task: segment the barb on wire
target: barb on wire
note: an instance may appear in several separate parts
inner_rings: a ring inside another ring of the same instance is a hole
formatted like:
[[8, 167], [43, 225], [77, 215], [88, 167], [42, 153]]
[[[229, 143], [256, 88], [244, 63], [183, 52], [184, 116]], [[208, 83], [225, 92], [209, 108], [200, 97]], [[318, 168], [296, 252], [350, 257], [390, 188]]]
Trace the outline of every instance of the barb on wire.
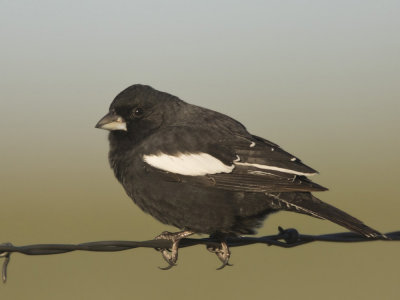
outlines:
[[[167, 249], [172, 246], [172, 242], [168, 240], [158, 239], [144, 241], [102, 241], [77, 244], [38, 244], [22, 246], [15, 246], [10, 243], [6, 243], [0, 244], [0, 258], [4, 258], [2, 270], [2, 280], [4, 284], [7, 279], [7, 267], [10, 261], [11, 253], [19, 253], [27, 255], [45, 255], [58, 254], [77, 251], [113, 252], [141, 248]], [[279, 234], [260, 237], [237, 237], [227, 238], [226, 242], [229, 247], [236, 247], [257, 244], [265, 244], [269, 246], [276, 246], [286, 248], [290, 248], [295, 247], [313, 242], [352, 242], [387, 241], [400, 241], [400, 231], [393, 232], [384, 234], [387, 237], [367, 238], [356, 233], [349, 232], [341, 233], [318, 235], [309, 235], [299, 234], [296, 229], [284, 229], [279, 226]], [[180, 243], [179, 248], [188, 247], [198, 245], [205, 245], [211, 247], [217, 247], [221, 244], [219, 240], [212, 238], [192, 239], [194, 238], [183, 238]]]

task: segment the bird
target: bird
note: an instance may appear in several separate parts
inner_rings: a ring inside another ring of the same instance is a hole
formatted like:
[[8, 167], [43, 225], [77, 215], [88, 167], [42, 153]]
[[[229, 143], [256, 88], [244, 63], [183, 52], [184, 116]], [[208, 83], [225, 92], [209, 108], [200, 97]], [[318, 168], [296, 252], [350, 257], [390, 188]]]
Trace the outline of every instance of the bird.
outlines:
[[205, 108], [188, 103], [171, 94], [157, 90], [148, 85], [134, 84], [118, 94], [112, 102], [106, 115], [94, 127], [109, 130], [109, 162], [116, 178], [121, 183], [127, 194], [141, 209], [163, 223], [177, 227], [181, 232], [164, 232], [155, 238], [172, 241], [171, 249], [158, 249], [168, 264], [166, 270], [177, 264], [179, 240], [194, 234], [207, 234], [219, 240], [221, 246], [207, 249], [216, 254], [222, 263], [221, 269], [228, 265], [231, 254], [226, 242], [226, 238], [255, 234], [268, 215], [280, 211], [291, 211], [330, 221], [368, 238], [384, 238], [380, 232], [366, 225], [362, 221], [331, 205], [323, 202], [311, 193], [315, 192], [326, 191], [325, 187], [313, 182], [308, 177], [319, 173], [305, 164], [297, 157], [287, 152], [275, 143], [248, 132], [244, 125], [227, 115]]

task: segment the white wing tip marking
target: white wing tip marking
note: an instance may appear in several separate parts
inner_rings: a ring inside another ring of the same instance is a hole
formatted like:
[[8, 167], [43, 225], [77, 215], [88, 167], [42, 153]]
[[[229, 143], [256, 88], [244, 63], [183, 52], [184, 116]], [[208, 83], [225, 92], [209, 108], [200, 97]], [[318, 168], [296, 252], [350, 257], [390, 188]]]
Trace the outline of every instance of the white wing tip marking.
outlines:
[[259, 164], [243, 163], [239, 162], [235, 162], [236, 165], [248, 166], [253, 167], [260, 169], [276, 171], [280, 172], [285, 173], [303, 176], [312, 176], [316, 174], [317, 174], [317, 172], [313, 173], [306, 173], [288, 169], [278, 167], [274, 166], [263, 165]]
[[249, 169], [248, 174], [259, 175], [265, 175], [278, 176], [278, 175], [271, 173], [263, 171], [259, 171], [255, 170], [254, 171], [250, 170]]
[[252, 142], [249, 146], [250, 148], [255, 147], [256, 143], [254, 142]]

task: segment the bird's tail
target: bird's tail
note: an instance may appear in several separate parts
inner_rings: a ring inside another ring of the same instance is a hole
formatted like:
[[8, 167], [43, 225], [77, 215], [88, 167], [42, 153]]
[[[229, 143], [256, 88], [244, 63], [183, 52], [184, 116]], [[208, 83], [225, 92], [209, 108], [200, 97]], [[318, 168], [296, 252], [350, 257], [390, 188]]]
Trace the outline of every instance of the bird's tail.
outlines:
[[382, 234], [378, 231], [366, 225], [361, 221], [356, 218], [333, 206], [323, 202], [309, 193], [281, 193], [278, 198], [281, 203], [283, 209], [307, 214], [315, 217], [328, 220], [346, 228], [354, 232], [356, 232], [368, 238], [382, 239], [386, 239], [386, 236]]

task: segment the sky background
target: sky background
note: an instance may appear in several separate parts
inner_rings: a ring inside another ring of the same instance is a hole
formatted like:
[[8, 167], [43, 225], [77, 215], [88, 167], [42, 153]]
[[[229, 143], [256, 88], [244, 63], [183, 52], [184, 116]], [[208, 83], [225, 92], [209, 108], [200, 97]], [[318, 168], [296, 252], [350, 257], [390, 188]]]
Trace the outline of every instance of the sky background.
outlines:
[[[139, 210], [126, 195], [112, 174], [107, 161], [108, 144], [105, 131], [94, 129], [94, 125], [106, 112], [115, 95], [131, 84], [142, 83], [173, 94], [188, 102], [225, 113], [239, 120], [253, 133], [273, 141], [322, 173], [313, 180], [331, 189], [317, 196], [361, 219], [371, 226], [384, 232], [400, 230], [398, 189], [400, 160], [400, 34], [400, 1], [322, 1], [25, 1], [0, 1], [0, 197], [1, 201], [0, 242], [12, 242], [17, 245], [36, 243], [76, 243], [99, 240], [146, 240], [173, 228], [165, 226]], [[250, 299], [255, 298], [294, 299], [397, 299], [400, 263], [398, 243], [373, 242], [360, 244], [312, 244], [292, 249], [283, 249], [256, 245], [233, 249], [231, 261], [235, 266], [218, 272], [219, 261], [200, 246], [182, 250], [178, 267], [166, 273], [156, 268], [165, 264], [158, 253], [148, 248], [118, 253], [74, 253], [44, 257], [28, 257], [14, 253], [9, 268], [9, 282], [0, 286], [0, 297], [6, 299], [151, 299], [157, 297], [168, 299]], [[258, 234], [276, 234], [278, 225], [296, 228], [303, 233], [315, 234], [345, 231], [335, 224], [291, 213], [280, 213], [269, 218]]]

